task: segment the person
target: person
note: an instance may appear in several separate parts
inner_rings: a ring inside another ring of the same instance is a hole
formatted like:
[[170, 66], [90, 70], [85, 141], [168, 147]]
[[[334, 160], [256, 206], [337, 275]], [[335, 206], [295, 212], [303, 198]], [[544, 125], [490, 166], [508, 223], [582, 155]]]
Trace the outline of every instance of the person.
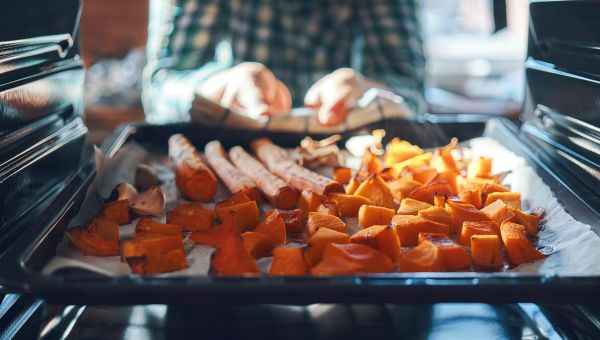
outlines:
[[408, 107], [417, 114], [426, 110], [423, 97], [424, 59], [417, 0], [151, 0], [147, 50], [148, 62], [144, 72], [143, 100], [148, 122], [159, 123], [187, 120], [193, 97], [198, 94], [252, 117], [288, 113], [292, 107], [305, 106], [314, 109], [319, 122], [326, 125], [340, 124], [368, 88], [388, 89], [403, 97]]

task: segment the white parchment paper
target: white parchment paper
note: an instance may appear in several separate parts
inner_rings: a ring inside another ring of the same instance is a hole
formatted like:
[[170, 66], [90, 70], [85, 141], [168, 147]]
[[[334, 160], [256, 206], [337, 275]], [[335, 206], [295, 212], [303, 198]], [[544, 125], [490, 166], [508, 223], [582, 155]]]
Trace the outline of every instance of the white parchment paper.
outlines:
[[[526, 208], [544, 211], [543, 226], [538, 236], [537, 244], [545, 247], [541, 250], [550, 255], [545, 259], [493, 274], [500, 276], [505, 275], [509, 272], [518, 272], [532, 274], [574, 276], [600, 275], [600, 246], [600, 237], [591, 231], [591, 227], [576, 220], [563, 209], [550, 189], [524, 160], [491, 138], [483, 137], [467, 141], [473, 156], [487, 156], [493, 158], [493, 173], [510, 172], [503, 180], [503, 184], [510, 186], [512, 190], [521, 193], [523, 202]], [[94, 216], [102, 204], [102, 197], [106, 198], [117, 184], [123, 181], [133, 183], [136, 166], [140, 163], [150, 165], [157, 171], [162, 182], [162, 188], [167, 198], [166, 211], [184, 201], [175, 187], [173, 172], [168, 168], [167, 157], [152, 155], [142, 147], [134, 143], [128, 143], [110, 160], [97, 151], [97, 161], [98, 175], [88, 190], [80, 212], [70, 223], [70, 227], [84, 224]], [[61, 269], [77, 267], [111, 276], [122, 276], [131, 274], [130, 268], [117, 257], [97, 257], [84, 255], [73, 249], [65, 238], [57, 247], [57, 254], [46, 265], [43, 272], [49, 275]], [[166, 277], [207, 275], [210, 265], [210, 257], [214, 249], [208, 246], [194, 245], [186, 241], [186, 251], [189, 269], [160, 275]], [[121, 226], [121, 238], [132, 235], [137, 220], [133, 220], [131, 225]], [[257, 261], [261, 271], [266, 272], [270, 266], [271, 258], [264, 258]], [[350, 218], [346, 220], [348, 230], [351, 234], [357, 230], [357, 218]], [[214, 201], [225, 199], [229, 194], [221, 183]], [[262, 211], [272, 210], [270, 206], [263, 204]], [[210, 209], [214, 208], [214, 203], [208, 203], [204, 205]], [[349, 158], [348, 163], [353, 165], [353, 160]], [[289, 240], [293, 243], [300, 240]]]

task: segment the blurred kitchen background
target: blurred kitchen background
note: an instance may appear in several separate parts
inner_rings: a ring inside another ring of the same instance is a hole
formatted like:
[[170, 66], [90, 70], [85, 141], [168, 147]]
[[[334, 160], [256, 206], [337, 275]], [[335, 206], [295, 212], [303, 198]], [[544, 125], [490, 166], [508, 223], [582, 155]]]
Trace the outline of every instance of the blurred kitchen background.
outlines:
[[[427, 61], [427, 85], [426, 96], [430, 106], [430, 113], [478, 113], [516, 117], [524, 94], [523, 63], [526, 53], [527, 38], [528, 0], [420, 0]], [[149, 0], [84, 0], [80, 32], [83, 58], [88, 69], [86, 79], [86, 119], [92, 143], [100, 143], [119, 124], [144, 118], [140, 97], [141, 85], [141, 74], [145, 61], [145, 47], [147, 32]]]

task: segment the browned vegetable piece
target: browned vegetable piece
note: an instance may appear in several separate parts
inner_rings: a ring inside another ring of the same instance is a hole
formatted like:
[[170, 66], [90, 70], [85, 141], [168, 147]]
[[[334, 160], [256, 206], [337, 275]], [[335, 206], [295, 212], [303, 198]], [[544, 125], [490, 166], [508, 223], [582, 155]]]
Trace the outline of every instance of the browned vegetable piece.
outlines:
[[276, 276], [299, 276], [308, 274], [310, 268], [309, 267], [304, 258], [303, 251], [301, 248], [280, 247], [273, 250], [273, 260], [269, 271], [269, 275]]
[[518, 209], [511, 209], [515, 215], [510, 221], [523, 225], [526, 231], [529, 236], [534, 236], [538, 234], [541, 216], [526, 213]]
[[470, 240], [471, 252], [471, 256], [473, 263], [480, 266], [497, 268], [502, 266], [502, 257], [500, 247], [500, 238], [496, 235], [473, 235]]
[[439, 249], [432, 242], [425, 240], [415, 247], [401, 254], [399, 264], [401, 272], [440, 272], [444, 271], [443, 264]]
[[165, 224], [157, 221], [149, 217], [140, 218], [135, 228], [135, 234], [146, 233], [166, 235], [171, 235], [182, 234], [183, 230], [182, 226], [171, 224]]
[[322, 256], [322, 261], [326, 261], [330, 258], [337, 257], [359, 264], [361, 267], [361, 272], [368, 273], [387, 273], [391, 271], [393, 267], [393, 264], [389, 257], [383, 253], [366, 245], [353, 243], [345, 244], [337, 244], [331, 243], [326, 246]]
[[181, 204], [168, 211], [166, 215], [166, 223], [177, 225], [183, 227], [185, 231], [205, 231], [211, 228], [214, 224], [214, 213], [210, 210], [203, 207], [200, 203], [191, 202]]
[[398, 138], [394, 138], [387, 144], [384, 156], [386, 166], [391, 166], [398, 163], [408, 160], [419, 155], [423, 154], [423, 150], [417, 146], [412, 144], [407, 141], [402, 140]]
[[294, 233], [302, 232], [305, 228], [306, 222], [306, 216], [301, 209], [296, 209], [289, 211], [280, 211], [280, 214], [284, 221], [287, 232]]
[[465, 248], [455, 242], [446, 235], [443, 234], [419, 233], [419, 244], [427, 240], [437, 247], [442, 260], [443, 267], [448, 270], [456, 270], [468, 267], [471, 262]]
[[330, 199], [326, 199], [319, 204], [316, 211], [319, 212], [326, 213], [334, 216], [338, 216], [339, 218], [340, 214], [339, 209], [336, 201]]
[[255, 231], [264, 235], [275, 245], [285, 245], [286, 241], [286, 229], [284, 221], [280, 215], [279, 211], [276, 210], [269, 213], [263, 221], [257, 226]]
[[374, 225], [358, 231], [350, 237], [351, 243], [365, 244], [378, 250], [387, 255], [394, 263], [398, 262], [401, 250], [401, 245], [397, 234], [391, 226], [383, 225]]
[[371, 205], [374, 203], [369, 199], [364, 197], [351, 195], [350, 194], [334, 193], [329, 196], [336, 202], [339, 209], [340, 215], [343, 217], [356, 217], [361, 206], [366, 204]]
[[491, 219], [483, 212], [471, 205], [462, 201], [446, 200], [446, 208], [453, 218], [454, 224], [452, 227], [454, 231], [460, 232], [460, 228], [462, 227], [464, 221], [491, 221]]
[[123, 200], [119, 200], [108, 203], [103, 206], [99, 215], [101, 218], [112, 221], [120, 225], [122, 225], [130, 223], [131, 219], [130, 213], [129, 200], [125, 199]]
[[358, 215], [359, 224], [364, 228], [369, 227], [375, 225], [388, 225], [395, 214], [395, 210], [377, 206], [369, 205], [364, 205], [360, 207]]
[[308, 217], [307, 226], [307, 231], [309, 236], [312, 236], [318, 229], [323, 227], [342, 232], [346, 232], [346, 226], [344, 222], [339, 218], [335, 216], [328, 214], [316, 212], [310, 212]]
[[229, 276], [239, 276], [259, 274], [259, 269], [254, 258], [249, 254], [245, 247], [241, 237], [238, 235], [229, 235], [217, 250], [212, 254], [210, 273], [214, 275]]
[[261, 233], [257, 232], [250, 231], [242, 234], [241, 235], [243, 239], [244, 245], [247, 251], [256, 259], [263, 257], [269, 256], [273, 249], [273, 244], [269, 238], [265, 235]]
[[475, 208], [480, 209], [482, 206], [482, 197], [481, 190], [480, 190], [476, 188], [472, 189], [467, 189], [460, 191], [458, 195], [461, 200], [465, 202], [474, 206]]
[[216, 203], [215, 205], [215, 209], [221, 208], [225, 208], [231, 206], [252, 201], [243, 191], [239, 191], [239, 192], [234, 193], [225, 200]]
[[423, 210], [431, 207], [431, 204], [410, 198], [406, 198], [401, 201], [400, 207], [397, 211], [397, 215], [417, 215], [420, 210]]
[[307, 189], [302, 191], [299, 200], [299, 207], [305, 214], [316, 211], [321, 203], [327, 200], [327, 197], [322, 195], [315, 192], [311, 189]]
[[515, 215], [508, 205], [501, 200], [497, 200], [481, 209], [481, 211], [487, 215], [490, 219], [494, 221], [499, 225], [506, 220], [512, 219]]
[[498, 226], [495, 222], [489, 221], [465, 221], [460, 231], [460, 234], [458, 238], [459, 242], [464, 245], [470, 245], [470, 240], [473, 235], [499, 235], [499, 230]]
[[520, 193], [512, 192], [492, 192], [487, 195], [486, 200], [484, 205], [487, 206], [498, 200], [502, 201], [512, 209], [521, 209], [521, 197]]
[[274, 144], [269, 140], [265, 138], [254, 140], [252, 146], [259, 159], [264, 163], [271, 172], [280, 177], [296, 190], [301, 191], [308, 188], [319, 194], [324, 195], [334, 192], [345, 192], [343, 185], [326, 177], [311, 171], [295, 163], [290, 159], [285, 150]]
[[153, 274], [174, 271], [184, 269], [188, 267], [183, 246], [183, 239], [181, 234], [172, 235], [144, 234], [130, 239], [124, 240], [121, 245], [121, 256], [124, 262], [128, 263], [133, 272], [137, 274]]
[[437, 206], [431, 206], [431, 207], [421, 210], [418, 212], [417, 216], [433, 221], [434, 221], [452, 226], [454, 222], [452, 215], [444, 208]]
[[214, 247], [218, 247], [232, 234], [239, 235], [239, 229], [235, 225], [234, 221], [229, 221], [216, 226], [215, 227], [203, 232], [192, 232], [189, 237], [190, 240], [198, 244], [203, 244], [208, 245]]
[[423, 184], [429, 183], [437, 176], [438, 172], [434, 169], [427, 165], [421, 166], [412, 166], [412, 165], [404, 168], [401, 174], [404, 177], [410, 178]]
[[480, 157], [472, 161], [468, 164], [468, 168], [467, 173], [469, 178], [485, 178], [487, 179], [492, 178], [492, 159], [487, 157]]
[[[426, 184], [443, 183], [447, 183], [450, 189], [448, 196], [455, 196], [458, 194], [457, 185], [457, 181], [458, 173], [454, 171], [449, 170], [442, 172], [438, 172], [435, 177], [434, 177]], [[436, 192], [436, 195], [440, 196], [444, 196], [447, 194], [443, 191], [439, 191], [441, 192]]]
[[110, 241], [119, 241], [119, 236], [120, 234], [119, 229], [119, 225], [114, 221], [103, 218], [95, 218], [88, 224], [87, 229], [90, 232], [95, 234], [105, 240]]
[[220, 221], [223, 222], [233, 221], [238, 229], [241, 231], [246, 231], [254, 229], [258, 225], [260, 212], [256, 201], [251, 201], [224, 207], [220, 206], [215, 208], [215, 212]]
[[212, 200], [216, 193], [217, 185], [217, 180], [215, 176], [203, 161], [200, 154], [187, 138], [179, 133], [170, 137], [169, 142], [169, 155], [174, 167], [176, 183], [177, 187], [183, 195], [192, 200], [204, 201], [208, 201]]
[[314, 266], [321, 261], [322, 255], [325, 248], [327, 244], [334, 243], [350, 243], [350, 237], [347, 233], [343, 232], [336, 231], [329, 228], [323, 227], [325, 228], [319, 228], [309, 239], [308, 243], [308, 247], [305, 251], [305, 258], [309, 265]]
[[210, 142], [205, 145], [205, 156], [210, 166], [223, 182], [230, 192], [235, 193], [239, 191], [243, 192], [252, 200], [258, 201], [260, 198], [260, 191], [251, 178], [246, 175], [233, 165], [229, 161], [223, 147], [220, 142], [215, 140]]
[[318, 276], [350, 275], [355, 274], [359, 274], [363, 272], [363, 266], [360, 264], [341, 257], [331, 257], [327, 259], [320, 262], [315, 266], [311, 270], [311, 274]]
[[413, 246], [418, 244], [418, 235], [423, 232], [449, 235], [450, 231], [450, 227], [446, 224], [428, 220], [421, 217], [409, 215], [397, 215], [392, 218], [391, 223], [399, 237], [402, 246]]
[[443, 196], [451, 196], [453, 191], [449, 184], [445, 182], [435, 182], [420, 187], [411, 192], [408, 197], [420, 201], [425, 202], [429, 204], [434, 204], [434, 195]]
[[363, 197], [367, 198], [373, 202], [373, 205], [381, 206], [392, 209], [397, 209], [398, 205], [396, 203], [389, 187], [381, 177], [377, 175], [372, 175], [366, 179], [360, 185], [355, 192], [354, 195]]
[[353, 177], [350, 181], [346, 189], [346, 194], [351, 195], [355, 194], [354, 193], [361, 183], [361, 180], [356, 177]]
[[70, 244], [76, 249], [85, 255], [98, 256], [117, 256], [119, 253], [119, 245], [118, 241], [109, 241], [104, 239], [97, 234], [89, 231], [81, 227], [75, 227], [68, 230], [65, 234], [69, 240]]
[[349, 184], [352, 178], [353, 174], [351, 169], [346, 167], [337, 167], [334, 169], [333, 176], [332, 175], [333, 179], [334, 180], [342, 184]]
[[532, 246], [526, 236], [525, 229], [523, 226], [509, 221], [504, 221], [500, 227], [501, 236], [511, 263], [516, 265], [543, 259], [545, 256]]
[[288, 209], [294, 207], [298, 199], [298, 194], [293, 188], [289, 186], [280, 178], [274, 175], [268, 170], [258, 161], [247, 153], [243, 148], [237, 146], [230, 149], [229, 155], [231, 160], [239, 170], [251, 179], [263, 193], [272, 205], [281, 209]]
[[381, 161], [378, 156], [373, 153], [370, 148], [366, 147], [362, 160], [361, 168], [360, 174], [366, 176], [373, 174], [379, 173], [383, 167]]

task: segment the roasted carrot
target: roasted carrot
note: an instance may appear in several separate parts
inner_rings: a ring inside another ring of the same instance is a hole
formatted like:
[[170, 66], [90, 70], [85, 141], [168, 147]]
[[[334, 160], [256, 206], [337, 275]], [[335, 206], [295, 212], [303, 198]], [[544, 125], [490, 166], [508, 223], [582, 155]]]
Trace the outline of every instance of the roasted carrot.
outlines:
[[217, 180], [215, 176], [203, 161], [199, 153], [196, 149], [186, 137], [180, 134], [177, 134], [170, 137], [169, 142], [169, 156], [174, 166], [177, 188], [181, 191], [183, 195], [193, 200], [204, 201], [208, 201], [212, 199], [216, 193], [217, 185]]
[[227, 187], [231, 193], [235, 193], [239, 191], [243, 192], [252, 200], [258, 201], [260, 198], [260, 192], [253, 180], [243, 173], [228, 160], [224, 149], [220, 142], [215, 140], [206, 144], [205, 149], [205, 156], [210, 166]]
[[266, 165], [269, 170], [286, 181], [291, 186], [296, 190], [301, 191], [308, 188], [319, 194], [324, 195], [335, 192], [345, 192], [343, 185], [338, 182], [311, 171], [297, 164], [289, 158], [286, 151], [272, 143], [269, 139], [261, 138], [252, 143], [253, 150], [261, 161]]
[[281, 179], [270, 172], [258, 161], [247, 153], [243, 148], [236, 146], [229, 151], [230, 158], [235, 165], [241, 172], [250, 177], [271, 203], [278, 208], [283, 209], [287, 209], [292, 208], [296, 204], [298, 197], [296, 191], [289, 186]]

